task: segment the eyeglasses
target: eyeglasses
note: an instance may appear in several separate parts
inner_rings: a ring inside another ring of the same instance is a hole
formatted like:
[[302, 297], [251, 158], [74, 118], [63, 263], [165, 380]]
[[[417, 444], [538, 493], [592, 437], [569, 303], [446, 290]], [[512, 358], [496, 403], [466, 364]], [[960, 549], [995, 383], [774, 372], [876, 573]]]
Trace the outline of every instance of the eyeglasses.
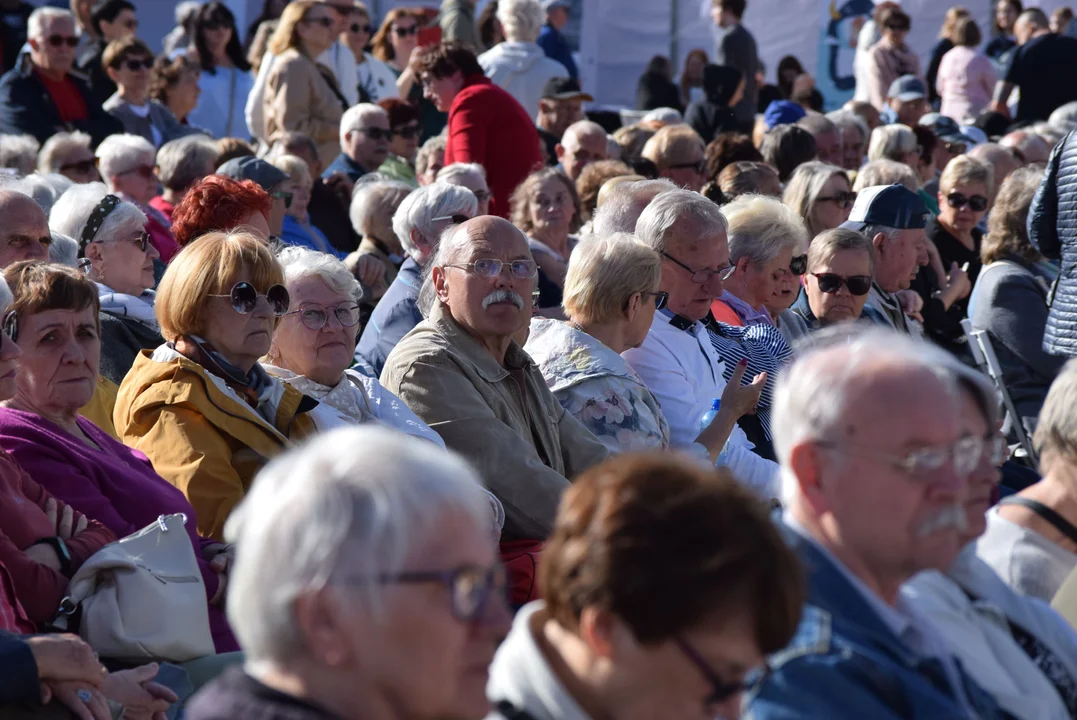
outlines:
[[150, 243], [150, 234], [144, 231], [131, 240], [139, 246], [140, 251], [146, 252]]
[[515, 260], [508, 262], [490, 258], [483, 258], [464, 264], [448, 264], [443, 266], [467, 270], [480, 277], [490, 279], [498, 277], [506, 266], [514, 277], [518, 279], [533, 279], [537, 274], [537, 264], [532, 260]]
[[376, 141], [383, 140], [389, 140], [392, 136], [392, 132], [390, 129], [374, 128], [362, 128], [358, 130], [372, 140]]
[[961, 475], [967, 475], [978, 466], [984, 449], [985, 439], [980, 437], [967, 436], [950, 445], [928, 446], [900, 456], [877, 452], [873, 449], [854, 445], [847, 445], [824, 441], [816, 442], [821, 447], [853, 457], [882, 461], [895, 467], [916, 478], [944, 467], [948, 462], [952, 462], [954, 471]]
[[792, 274], [799, 276], [805, 274], [807, 269], [807, 254], [796, 256], [791, 258], [789, 269]]
[[410, 27], [405, 28], [397, 27], [393, 28], [393, 30], [397, 36], [401, 38], [406, 37], [410, 35], [417, 35], [419, 26], [415, 25]]
[[854, 204], [857, 197], [857, 192], [846, 192], [842, 191], [830, 196], [817, 197], [816, 202], [833, 202], [841, 209], [845, 209], [849, 208]]
[[750, 693], [764, 681], [769, 674], [769, 668], [765, 666], [762, 672], [753, 673], [749, 680], [737, 682], [726, 682], [713, 670], [709, 664], [687, 641], [680, 637], [674, 637], [673, 642], [689, 662], [695, 666], [700, 673], [711, 686], [711, 691], [703, 701], [706, 706], [712, 706], [726, 701], [740, 693]]
[[667, 306], [669, 297], [669, 293], [664, 291], [647, 292], [643, 295], [650, 297], [653, 297], [656, 310], [660, 310]]
[[60, 166], [60, 171], [73, 171], [79, 173], [88, 173], [96, 169], [96, 161], [93, 159], [89, 159], [76, 162], [64, 164]]
[[704, 174], [706, 169], [706, 162], [704, 158], [696, 162], [676, 164], [668, 166], [669, 169], [691, 169], [700, 174]]
[[463, 224], [472, 218], [463, 214], [454, 214], [452, 215], [434, 217], [430, 220], [433, 222], [450, 220], [453, 225]]
[[283, 199], [286, 210], [291, 207], [294, 197], [294, 193], [286, 191], [275, 191], [269, 195], [277, 199]]
[[48, 44], [53, 47], [58, 48], [66, 44], [70, 48], [76, 48], [79, 42], [79, 38], [75, 36], [50, 35], [46, 39]]
[[832, 273], [811, 273], [818, 281], [819, 289], [825, 294], [836, 294], [844, 284], [852, 295], [861, 296], [869, 294], [873, 280], [871, 276], [858, 275], [846, 277]]
[[304, 18], [301, 22], [308, 25], [317, 24], [327, 29], [333, 28], [334, 21], [327, 17], [321, 17], [319, 18]]
[[988, 203], [988, 199], [981, 195], [975, 195], [968, 197], [961, 193], [954, 192], [947, 195], [947, 204], [954, 209], [961, 209], [967, 204], [973, 212], [980, 212], [985, 210]]
[[312, 330], [319, 330], [327, 324], [330, 310], [343, 327], [353, 327], [360, 322], [360, 306], [352, 301], [331, 307], [327, 307], [319, 304], [309, 304], [301, 306], [299, 310], [286, 313], [286, 315], [299, 315], [303, 325]]
[[327, 6], [342, 16], [349, 16], [359, 11], [355, 6], [349, 5], [339, 5], [327, 3]]
[[156, 176], [154, 168], [149, 166], [140, 166], [117, 173], [118, 176], [127, 175], [132, 173], [137, 174], [142, 178], [146, 180], [156, 179]]
[[400, 584], [439, 583], [448, 588], [450, 592], [452, 614], [458, 620], [465, 623], [471, 623], [478, 619], [490, 598], [496, 594], [505, 599], [507, 584], [505, 569], [498, 564], [489, 568], [467, 565], [444, 571], [406, 572], [393, 575], [383, 575], [375, 579], [378, 584]]
[[363, 25], [358, 23], [354, 23], [350, 25], [349, 29], [352, 34], [373, 34], [374, 28], [369, 24]]
[[482, 190], [472, 191], [480, 205], [489, 201], [492, 196], [490, 192]]
[[[152, 58], [143, 58], [141, 59], [129, 59], [123, 62], [122, 64], [128, 71], [136, 72], [142, 69], [148, 70], [152, 68], [154, 62]], [[118, 67], [120, 64], [118, 64], [113, 67]]]
[[252, 284], [242, 281], [235, 284], [228, 295], [210, 294], [209, 297], [222, 297], [230, 299], [233, 309], [241, 315], [247, 315], [254, 311], [259, 297], [264, 297], [270, 305], [274, 316], [281, 317], [286, 314], [290, 303], [290, 297], [288, 291], [283, 285], [277, 284], [271, 286], [264, 295], [259, 294]]
[[2, 333], [14, 342], [17, 341], [18, 333], [18, 317], [16, 311], [12, 310], [7, 313], [3, 318], [2, 327]]
[[717, 275], [719, 280], [723, 281], [729, 278], [735, 270], [735, 266], [729, 265], [716, 269], [706, 268], [708, 269], [695, 270], [667, 253], [663, 251], [661, 255], [685, 270], [692, 274], [690, 279], [697, 284], [704, 284], [710, 281], [713, 277]]
[[391, 131], [393, 135], [397, 135], [405, 139], [412, 139], [418, 137], [421, 131], [418, 124], [414, 124], [396, 128]]

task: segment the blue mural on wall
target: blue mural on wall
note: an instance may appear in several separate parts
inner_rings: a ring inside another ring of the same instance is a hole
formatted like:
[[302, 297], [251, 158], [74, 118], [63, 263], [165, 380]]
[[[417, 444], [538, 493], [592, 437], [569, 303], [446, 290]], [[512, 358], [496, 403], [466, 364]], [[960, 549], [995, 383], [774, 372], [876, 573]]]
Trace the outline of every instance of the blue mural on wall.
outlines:
[[832, 0], [827, 4], [822, 4], [822, 17], [816, 86], [825, 98], [827, 110], [836, 109], [852, 98], [855, 88], [855, 77], [853, 71], [853, 61], [859, 31], [874, 9], [874, 2], [870, 0], [846, 0], [839, 5], [839, 0]]

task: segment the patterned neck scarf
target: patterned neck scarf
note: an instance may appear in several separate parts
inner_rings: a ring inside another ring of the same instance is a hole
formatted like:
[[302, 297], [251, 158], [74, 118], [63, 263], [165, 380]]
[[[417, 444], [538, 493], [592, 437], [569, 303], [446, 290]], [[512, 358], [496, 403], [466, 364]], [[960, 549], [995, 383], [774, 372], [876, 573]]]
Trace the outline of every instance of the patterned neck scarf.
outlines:
[[[193, 348], [195, 357], [187, 356], [191, 360], [201, 365], [208, 371], [222, 379], [253, 408], [265, 417], [262, 406], [271, 398], [272, 380], [257, 362], [247, 374], [228, 362], [212, 345], [202, 338], [191, 335], [184, 338], [187, 342], [187, 347]], [[176, 349], [174, 343], [169, 343], [170, 347]]]

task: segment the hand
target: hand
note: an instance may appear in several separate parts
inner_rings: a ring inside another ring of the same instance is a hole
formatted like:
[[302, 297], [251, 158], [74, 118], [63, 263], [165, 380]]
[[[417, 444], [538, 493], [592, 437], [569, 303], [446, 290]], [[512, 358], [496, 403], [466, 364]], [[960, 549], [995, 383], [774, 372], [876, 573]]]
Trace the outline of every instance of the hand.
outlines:
[[53, 682], [41, 684], [41, 699], [43, 704], [47, 704], [54, 699], [69, 709], [80, 720], [111, 720], [111, 713], [107, 701], [99, 690], [88, 687], [83, 683], [77, 682]]
[[1010, 118], [1010, 114], [1009, 107], [1005, 103], [994, 101], [990, 105], [990, 110], [997, 112], [1003, 115], [1008, 119]]
[[757, 403], [767, 380], [766, 372], [756, 375], [751, 383], [747, 385], [742, 385], [742, 380], [747, 368], [747, 360], [742, 360], [738, 364], [724, 390], [721, 399], [721, 408], [727, 408], [738, 418], [744, 415], [754, 413]]
[[223, 545], [221, 550], [213, 554], [209, 557], [210, 561], [210, 567], [219, 574], [227, 575], [235, 558], [235, 545]]
[[67, 541], [87, 528], [88, 522], [85, 516], [81, 516], [77, 522], [74, 521], [74, 512], [70, 505], [65, 505], [62, 512], [58, 512], [58, 504], [55, 498], [50, 498], [46, 501], [45, 508], [46, 514], [58, 537]]
[[425, 48], [421, 45], [417, 45], [413, 50], [410, 55], [408, 64], [407, 68], [410, 69], [414, 67]]
[[338, 171], [333, 173], [330, 177], [323, 180], [326, 187], [331, 190], [345, 208], [349, 207], [354, 185], [351, 180], [343, 173]]
[[58, 573], [62, 573], [62, 565], [56, 550], [53, 546], [45, 544], [39, 544], [28, 547], [23, 553], [36, 563], [44, 566]]
[[358, 257], [354, 273], [357, 278], [366, 287], [372, 290], [383, 281], [385, 273], [385, 268], [379, 260], [371, 255], [362, 255]]
[[904, 312], [910, 315], [919, 314], [923, 307], [923, 300], [917, 292], [908, 289], [897, 292], [896, 296]]
[[90, 646], [80, 638], [71, 634], [30, 635], [26, 640], [36, 663], [40, 680], [48, 682], [77, 682], [84, 686], [99, 687], [108, 673], [100, 663]]
[[106, 678], [102, 691], [107, 698], [124, 706], [125, 710], [124, 715], [125, 720], [164, 720], [165, 714], [171, 705], [179, 700], [171, 690], [159, 684], [151, 682], [158, 672], [158, 666], [155, 662], [129, 670], [114, 672]]
[[955, 261], [951, 266], [947, 284], [953, 295], [954, 300], [962, 299], [968, 296], [971, 291], [971, 282], [967, 274]]

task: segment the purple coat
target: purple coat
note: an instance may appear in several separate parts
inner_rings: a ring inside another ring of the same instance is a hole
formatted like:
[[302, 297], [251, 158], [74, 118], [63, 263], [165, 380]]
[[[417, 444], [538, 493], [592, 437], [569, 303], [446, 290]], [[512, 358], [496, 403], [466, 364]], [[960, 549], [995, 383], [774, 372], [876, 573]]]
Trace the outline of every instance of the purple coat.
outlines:
[[[97, 451], [38, 414], [0, 407], [0, 447], [10, 453], [29, 476], [56, 497], [91, 518], [98, 520], [120, 538], [134, 533], [155, 521], [161, 515], [184, 513], [187, 517], [186, 529], [191, 539], [205, 584], [208, 600], [218, 589], [218, 576], [203, 558], [202, 547], [213, 543], [198, 536], [195, 512], [183, 493], [158, 475], [145, 455], [118, 442], [82, 416], [78, 417], [79, 428], [103, 450]], [[239, 650], [230, 629], [223, 608], [210, 605], [208, 609], [211, 629], [218, 653]]]

